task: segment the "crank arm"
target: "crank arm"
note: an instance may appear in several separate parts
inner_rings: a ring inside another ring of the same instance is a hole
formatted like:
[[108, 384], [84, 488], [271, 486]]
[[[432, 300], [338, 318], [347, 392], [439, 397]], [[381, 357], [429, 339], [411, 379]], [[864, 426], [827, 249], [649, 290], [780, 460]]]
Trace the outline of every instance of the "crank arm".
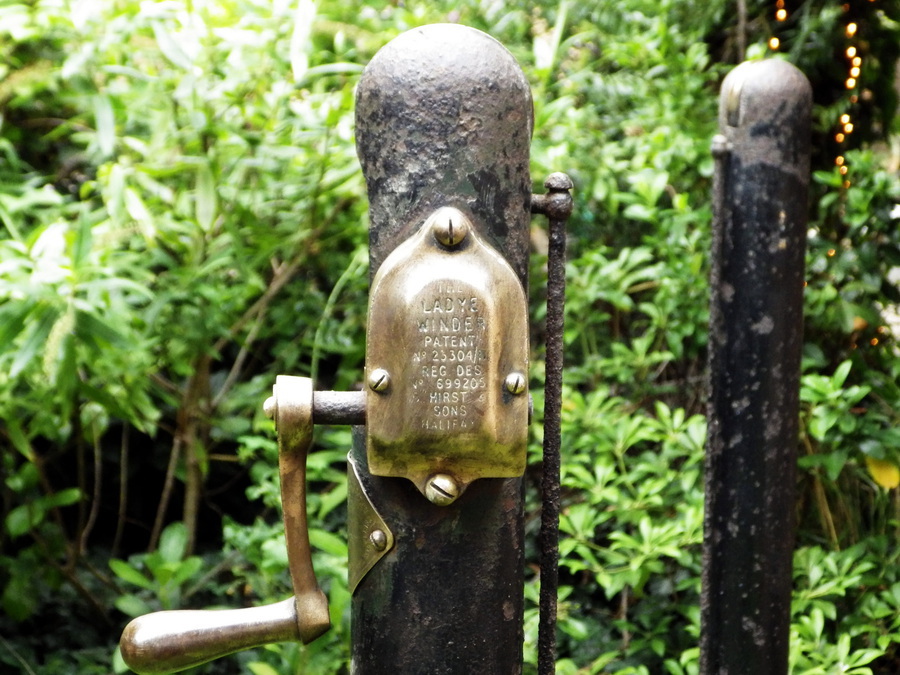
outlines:
[[[306, 458], [312, 442], [314, 396], [312, 382], [309, 378], [278, 376], [272, 397], [265, 402], [265, 413], [275, 420], [278, 433], [280, 479], [289, 569], [295, 596], [289, 600], [261, 607], [230, 610], [181, 610], [157, 612], [137, 618], [126, 627], [120, 641], [123, 658], [134, 671], [144, 674], [166, 673], [185, 669], [233, 652], [273, 642], [299, 640], [305, 644], [314, 640], [330, 629], [330, 616], [327, 599], [317, 583], [312, 564], [306, 512]], [[331, 419], [332, 408], [342, 408], [331, 392], [323, 392], [321, 406], [324, 420]], [[352, 406], [359, 417], [360, 406]]]

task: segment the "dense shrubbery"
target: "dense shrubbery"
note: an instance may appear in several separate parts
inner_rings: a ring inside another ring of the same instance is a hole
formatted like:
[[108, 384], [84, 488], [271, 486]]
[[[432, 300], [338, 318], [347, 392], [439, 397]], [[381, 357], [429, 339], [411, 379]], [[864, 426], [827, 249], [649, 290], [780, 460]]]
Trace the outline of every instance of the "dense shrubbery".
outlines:
[[[0, 536], [0, 665], [32, 673], [109, 673], [115, 640], [127, 617], [168, 606], [239, 606], [279, 600], [290, 591], [280, 523], [274, 437], [259, 407], [277, 373], [313, 374], [323, 387], [351, 388], [361, 375], [366, 288], [366, 200], [353, 145], [353, 87], [364, 64], [392, 36], [421, 23], [453, 19], [488, 31], [513, 50], [533, 84], [536, 122], [532, 167], [537, 187], [550, 170], [568, 170], [576, 181], [576, 214], [571, 224], [564, 435], [560, 672], [695, 673], [697, 657], [710, 182], [718, 82], [733, 63], [741, 40], [726, 4], [631, 0], [603, 8], [552, 2], [530, 10], [476, 2], [358, 8], [335, 2], [73, 2], [0, 3], [0, 398], [3, 494]], [[892, 268], [900, 265], [898, 134], [889, 88], [873, 86], [856, 122], [870, 146], [844, 153], [853, 183], [846, 188], [825, 140], [819, 141], [809, 244], [799, 535], [791, 655], [794, 673], [893, 672], [900, 633], [899, 494], [891, 485], [900, 464], [900, 357], [883, 313], [900, 298]], [[348, 660], [344, 461], [348, 432], [321, 432], [309, 469], [317, 485], [309, 503], [317, 568], [329, 592], [335, 629], [312, 646], [281, 645], [232, 657], [244, 672], [335, 672]], [[805, 3], [783, 30], [783, 43], [815, 84], [819, 139], [827, 139], [843, 102], [841, 73], [832, 67], [843, 48], [838, 12], [826, 3]], [[883, 84], [896, 59], [898, 3], [852, 8], [871, 49], [861, 80]], [[758, 55], [770, 29], [760, 8], [744, 36]], [[526, 617], [526, 660], [533, 664], [537, 609], [531, 604]], [[544, 271], [536, 254], [531, 278], [538, 290]], [[539, 388], [542, 366], [537, 345], [533, 375]], [[534, 289], [536, 332], [541, 318], [540, 292]], [[529, 515], [540, 508], [530, 492]]]

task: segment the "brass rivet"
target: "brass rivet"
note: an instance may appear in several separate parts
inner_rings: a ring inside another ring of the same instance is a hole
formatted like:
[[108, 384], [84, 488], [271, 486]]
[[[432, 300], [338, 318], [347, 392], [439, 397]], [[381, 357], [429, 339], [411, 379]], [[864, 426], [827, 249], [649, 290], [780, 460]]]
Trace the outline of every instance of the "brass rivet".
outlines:
[[269, 396], [265, 401], [263, 407], [264, 412], [266, 416], [270, 419], [274, 419], [277, 409], [277, 401], [275, 396]]
[[446, 506], [453, 503], [460, 495], [459, 487], [455, 480], [451, 476], [444, 474], [436, 474], [429, 479], [427, 483], [425, 493], [429, 501], [439, 506]]
[[387, 543], [387, 536], [382, 530], [376, 529], [370, 533], [369, 538], [370, 542], [375, 550], [380, 552], [385, 550]]
[[505, 385], [508, 392], [514, 395], [518, 395], [524, 392], [526, 387], [526, 383], [524, 375], [518, 372], [512, 372], [506, 378]]
[[431, 225], [434, 236], [443, 245], [449, 247], [453, 247], [457, 245], [465, 239], [469, 230], [469, 224], [467, 219], [461, 212], [454, 208], [448, 207], [438, 210], [432, 217]]
[[377, 368], [370, 373], [368, 380], [369, 387], [376, 392], [383, 392], [387, 390], [390, 385], [390, 377], [388, 372], [382, 368]]

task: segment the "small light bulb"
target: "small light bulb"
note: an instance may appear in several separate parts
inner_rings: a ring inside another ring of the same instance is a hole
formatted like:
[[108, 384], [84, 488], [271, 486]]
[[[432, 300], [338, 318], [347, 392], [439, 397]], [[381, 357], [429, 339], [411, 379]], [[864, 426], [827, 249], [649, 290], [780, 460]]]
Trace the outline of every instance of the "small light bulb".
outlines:
[[849, 58], [853, 58], [857, 54], [857, 50], [855, 46], [851, 46], [847, 48], [846, 52], [846, 56]]
[[848, 168], [847, 166], [840, 166], [839, 171], [841, 175], [846, 175]]
[[841, 143], [843, 142], [845, 138], [844, 134], [839, 132], [835, 136], [835, 138], [836, 142]]
[[846, 114], [842, 114], [840, 118], [840, 122], [841, 124], [845, 124], [849, 122], [850, 118], [849, 114], [844, 113]]
[[840, 155], [835, 158], [835, 164], [838, 166], [843, 166], [845, 161], [845, 160], [844, 156]]
[[858, 27], [856, 23], [852, 22], [847, 25], [846, 29], [846, 33], [848, 37], [852, 37], [856, 34]]
[[830, 257], [831, 257], [835, 256], [836, 252], [836, 249], [829, 249], [827, 252], [827, 256]]
[[778, 9], [776, 13], [776, 20], [779, 21], [785, 21], [787, 17], [787, 11], [784, 9]]
[[846, 189], [850, 187], [851, 186], [851, 182], [849, 180], [845, 180], [843, 184], [843, 187]]
[[850, 77], [846, 80], [845, 84], [847, 89], [851, 89], [855, 88], [856, 84], [856, 79], [852, 77]]
[[859, 76], [860, 72], [860, 68], [855, 66], [850, 69], [850, 75], [855, 78]]
[[858, 100], [858, 96], [855, 94], [854, 94], [850, 96], [850, 99], [851, 103], [856, 103]]
[[780, 46], [780, 42], [779, 38], [775, 37], [773, 37], [768, 41], [768, 45], [771, 50], [778, 50], [779, 46]]
[[848, 123], [844, 125], [844, 132], [845, 134], [849, 134], [853, 132], [853, 128], [854, 128], [852, 123]]
[[861, 66], [861, 57], [857, 56], [852, 59], [852, 66], [857, 67]]

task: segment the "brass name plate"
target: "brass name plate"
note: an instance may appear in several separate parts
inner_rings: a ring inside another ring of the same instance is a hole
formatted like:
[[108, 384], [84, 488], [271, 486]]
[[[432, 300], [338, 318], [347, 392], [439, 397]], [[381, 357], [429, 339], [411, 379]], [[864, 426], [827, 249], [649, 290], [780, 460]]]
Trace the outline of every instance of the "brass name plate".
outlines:
[[520, 476], [525, 469], [529, 402], [527, 391], [528, 353], [527, 303], [521, 284], [507, 261], [480, 237], [464, 213], [449, 207], [437, 210], [419, 231], [386, 258], [374, 278], [370, 294], [367, 346], [367, 449], [370, 472], [375, 475], [408, 477], [435, 503], [451, 503], [475, 478]]

